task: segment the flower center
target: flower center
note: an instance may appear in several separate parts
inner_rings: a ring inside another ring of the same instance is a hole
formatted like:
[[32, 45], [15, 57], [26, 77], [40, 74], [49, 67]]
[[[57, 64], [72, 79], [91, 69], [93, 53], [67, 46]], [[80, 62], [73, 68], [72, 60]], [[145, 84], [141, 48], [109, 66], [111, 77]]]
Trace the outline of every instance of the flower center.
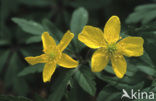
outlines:
[[49, 55], [49, 60], [52, 61], [55, 57], [55, 55], [52, 51]]
[[107, 50], [110, 55], [111, 55], [117, 50], [116, 45], [116, 43], [112, 43], [114, 44], [108, 44], [107, 46]]
[[53, 61], [57, 62], [61, 57], [62, 53], [61, 54], [60, 50], [56, 49], [55, 50], [51, 50], [47, 55], [48, 55], [48, 60], [49, 62]]

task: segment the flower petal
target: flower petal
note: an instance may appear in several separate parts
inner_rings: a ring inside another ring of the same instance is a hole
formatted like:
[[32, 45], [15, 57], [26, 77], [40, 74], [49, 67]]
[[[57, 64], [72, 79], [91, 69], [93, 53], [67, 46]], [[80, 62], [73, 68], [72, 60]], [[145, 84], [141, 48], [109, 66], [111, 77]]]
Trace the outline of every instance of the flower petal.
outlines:
[[120, 18], [119, 20], [118, 16], [112, 16], [107, 22], [105, 25], [104, 30], [104, 36], [105, 40], [109, 43], [114, 43], [119, 40], [120, 30]]
[[115, 54], [111, 57], [112, 66], [115, 73], [118, 78], [123, 78], [123, 77], [126, 72], [127, 68], [127, 64], [125, 59], [123, 55]]
[[56, 67], [56, 63], [52, 62], [47, 62], [49, 63], [46, 63], [43, 69], [43, 82], [47, 82], [50, 81], [50, 80], [52, 76], [55, 71]]
[[118, 43], [117, 42], [117, 47], [119, 51], [123, 53], [125, 56], [130, 56], [128, 57], [133, 56], [139, 56], [143, 55], [143, 45], [144, 41], [142, 37], [127, 37], [125, 38]]
[[93, 72], [99, 72], [103, 70], [105, 68], [109, 61], [109, 57], [106, 53], [106, 50], [103, 48], [99, 48], [101, 49], [96, 50], [93, 55], [91, 61], [91, 68]]
[[45, 52], [49, 52], [48, 51], [55, 48], [56, 46], [55, 40], [51, 37], [53, 36], [50, 36], [48, 32], [45, 32], [43, 33], [41, 38], [42, 38], [43, 47], [43, 51]]
[[34, 57], [30, 56], [32, 57], [26, 57], [25, 59], [29, 64], [34, 65], [38, 63], [45, 63], [49, 60], [47, 60], [47, 56], [44, 54], [42, 54], [42, 55]]
[[61, 59], [57, 62], [58, 64], [59, 65], [66, 68], [74, 68], [78, 66], [78, 62], [77, 61], [73, 59], [69, 56], [67, 54], [63, 53]]
[[89, 26], [85, 26], [82, 31], [78, 36], [78, 39], [89, 47], [92, 48], [98, 48], [106, 45], [106, 43], [105, 43], [102, 30], [98, 29], [100, 28]]
[[73, 38], [74, 36], [75, 35], [68, 30], [64, 35], [62, 39], [58, 45], [58, 47], [60, 50], [61, 51], [62, 51], [66, 48]]

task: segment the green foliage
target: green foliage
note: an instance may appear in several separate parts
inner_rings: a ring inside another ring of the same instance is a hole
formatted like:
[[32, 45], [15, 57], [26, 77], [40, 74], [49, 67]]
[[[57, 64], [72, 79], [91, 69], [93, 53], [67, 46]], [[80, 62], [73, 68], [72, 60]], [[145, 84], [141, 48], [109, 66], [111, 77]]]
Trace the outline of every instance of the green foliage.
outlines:
[[58, 27], [56, 27], [56, 25], [47, 19], [44, 19], [42, 22], [45, 29], [47, 31], [54, 37], [56, 41], [60, 40], [63, 34], [63, 31], [62, 33]]
[[24, 31], [34, 35], [41, 35], [42, 33], [43, 31], [44, 33], [44, 28], [43, 28], [41, 24], [40, 26], [40, 24], [33, 21], [28, 21], [24, 19], [18, 18], [13, 18], [12, 21], [13, 21], [19, 25], [22, 29]]
[[18, 75], [19, 76], [24, 76], [30, 74], [32, 74], [38, 72], [42, 72], [44, 65], [42, 64], [38, 64], [36, 65], [27, 67], [21, 71]]
[[155, 72], [154, 68], [149, 68], [151, 67], [143, 65], [139, 65], [136, 67], [140, 69], [139, 70], [144, 72], [145, 73], [149, 75], [155, 76], [156, 74], [156, 70]]
[[77, 38], [77, 34], [80, 33], [84, 26], [87, 24], [88, 20], [88, 12], [83, 8], [78, 8], [80, 9], [76, 9], [72, 15], [72, 17], [70, 25], [71, 32], [75, 33], [76, 35]]
[[94, 80], [95, 79], [93, 74], [92, 73], [89, 69], [85, 69], [88, 67], [83, 66], [85, 67], [81, 67], [81, 69], [78, 69], [75, 74], [75, 78], [78, 83], [80, 86], [81, 88], [82, 86], [82, 90], [83, 89], [90, 94], [90, 95], [95, 96], [96, 90], [95, 84], [96, 84]]
[[28, 38], [26, 42], [28, 44], [36, 43], [41, 42], [41, 36], [33, 36], [29, 38]]
[[120, 98], [121, 92], [117, 92], [115, 89], [110, 86], [107, 86], [103, 88], [99, 94], [97, 98], [97, 101], [104, 101], [102, 100], [108, 101], [112, 101], [114, 99], [118, 100], [116, 99], [120, 100]]
[[7, 51], [1, 52], [2, 54], [0, 58], [1, 63], [0, 64], [0, 72], [1, 72], [5, 64], [10, 52], [8, 49]]
[[[10, 61], [10, 63], [7, 69], [7, 71], [5, 75], [5, 86], [8, 87], [12, 86], [14, 90], [15, 91], [20, 95], [26, 95], [26, 94], [28, 91], [28, 86], [25, 80], [21, 78], [20, 79], [17, 75], [17, 72], [21, 71], [20, 70], [20, 68], [18, 68], [18, 64], [20, 64], [20, 59], [19, 61], [17, 53], [14, 53], [11, 58]], [[15, 68], [12, 68], [13, 67]]]
[[[53, 90], [53, 93], [49, 96], [48, 101], [61, 101], [61, 100], [64, 95], [68, 82], [70, 82], [71, 76], [76, 72], [72, 70], [65, 73], [61, 73], [63, 74], [58, 76], [60, 77], [58, 77], [56, 83], [52, 86], [55, 86]], [[60, 83], [61, 80], [61, 85]]]
[[156, 17], [156, 4], [148, 4], [144, 5], [141, 5], [136, 7], [133, 13], [129, 15], [126, 21], [128, 23], [135, 23], [142, 22], [140, 23], [145, 24], [155, 19]]
[[[155, 55], [156, 47], [156, 7], [155, 0], [139, 0], [135, 1], [129, 0], [80, 0], [13, 0], [15, 1], [7, 0], [1, 0], [0, 19], [0, 94], [0, 101], [71, 101], [121, 101], [122, 89], [125, 89], [129, 94], [131, 89], [150, 92], [154, 92], [156, 98], [156, 53]], [[144, 38], [144, 52], [143, 56], [126, 58], [127, 64], [127, 71], [124, 78], [120, 79], [116, 77], [112, 68], [111, 64], [108, 64], [102, 72], [95, 73], [91, 72], [90, 60], [94, 50], [90, 49], [78, 40], [78, 35], [82, 30], [85, 25], [90, 25], [99, 27], [102, 29], [108, 19], [111, 15], [116, 15], [120, 17], [121, 21], [122, 29], [121, 37], [124, 38], [128, 36], [139, 36]], [[48, 32], [56, 40], [57, 45], [67, 30], [73, 32], [75, 36], [65, 51], [68, 54], [79, 61], [79, 67], [72, 69], [64, 69], [58, 66], [58, 67], [51, 80], [51, 82], [43, 83], [42, 78], [42, 71], [44, 67], [44, 64], [38, 64], [31, 66], [24, 60], [24, 57], [31, 56], [37, 56], [43, 53], [42, 48], [41, 36], [43, 32]], [[134, 99], [131, 101], [140, 101]], [[14, 95], [12, 96], [5, 96], [7, 95]], [[122, 99], [126, 101], [128, 99]]]
[[[76, 9], [73, 13], [72, 16], [70, 24], [70, 28], [71, 32], [73, 32], [75, 35], [74, 39], [72, 45], [73, 43], [73, 49], [75, 52], [76, 53], [80, 51], [83, 47], [83, 44], [79, 43], [78, 39], [78, 35], [86, 24], [87, 24], [88, 20], [88, 12], [85, 10], [87, 9], [85, 9], [81, 7], [81, 8]], [[79, 47], [78, 49], [76, 48]]]
[[2, 96], [1, 94], [0, 99], [0, 101], [33, 101], [29, 99], [21, 96], [16, 97], [12, 96]]

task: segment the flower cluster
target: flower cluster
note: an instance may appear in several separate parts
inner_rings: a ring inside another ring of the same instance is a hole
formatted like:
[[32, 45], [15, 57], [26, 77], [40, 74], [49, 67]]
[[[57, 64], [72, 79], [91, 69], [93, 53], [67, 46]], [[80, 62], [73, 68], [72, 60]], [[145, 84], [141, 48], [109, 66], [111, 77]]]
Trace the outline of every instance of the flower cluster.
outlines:
[[[78, 35], [78, 39], [83, 43], [89, 47], [95, 49], [97, 49], [94, 53], [91, 60], [91, 70], [94, 72], [99, 72], [103, 70], [109, 62], [109, 60], [111, 60], [112, 66], [115, 73], [118, 78], [123, 78], [126, 72], [127, 66], [126, 60], [125, 60], [124, 56], [129, 56], [127, 57], [136, 56], [141, 56], [143, 53], [143, 45], [144, 41], [142, 37], [134, 37], [130, 36], [123, 39], [120, 38], [120, 32], [121, 26], [119, 18], [116, 16], [112, 16], [107, 22], [104, 28], [104, 31], [96, 27], [90, 26], [84, 26], [82, 32]], [[51, 77], [53, 74], [56, 68], [56, 64], [66, 68], [73, 68], [77, 67], [79, 63], [63, 52], [63, 51], [68, 45], [74, 36], [74, 34], [69, 31], [67, 31], [58, 45], [56, 45], [55, 40], [47, 33], [49, 32], [45, 32], [42, 34], [43, 50], [44, 54], [34, 57], [27, 57], [25, 58], [27, 62], [33, 65], [39, 63], [45, 63], [45, 66], [43, 70], [43, 81], [45, 82], [50, 81]]]

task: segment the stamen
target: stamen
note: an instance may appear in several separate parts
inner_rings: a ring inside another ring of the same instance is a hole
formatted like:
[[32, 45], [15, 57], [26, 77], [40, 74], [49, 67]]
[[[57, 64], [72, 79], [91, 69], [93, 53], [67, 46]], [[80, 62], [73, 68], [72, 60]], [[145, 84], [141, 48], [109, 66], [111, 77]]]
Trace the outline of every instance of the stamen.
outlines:
[[112, 43], [114, 44], [108, 44], [107, 46], [107, 50], [109, 55], [113, 55], [116, 50], [117, 50], [116, 45], [117, 44]]

